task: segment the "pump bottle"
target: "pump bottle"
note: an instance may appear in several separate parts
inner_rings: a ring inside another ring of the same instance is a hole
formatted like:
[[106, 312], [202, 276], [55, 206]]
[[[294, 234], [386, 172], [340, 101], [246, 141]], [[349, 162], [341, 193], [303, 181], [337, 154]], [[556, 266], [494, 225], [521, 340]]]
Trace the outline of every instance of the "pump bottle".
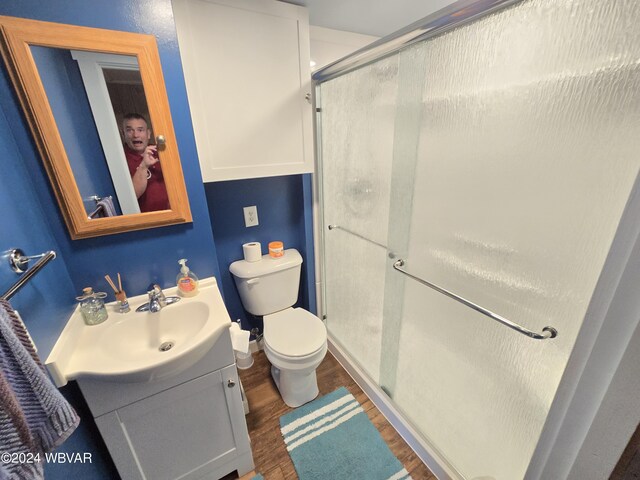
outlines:
[[199, 293], [198, 286], [198, 278], [186, 265], [187, 259], [182, 259], [177, 262], [181, 265], [180, 272], [177, 276], [176, 281], [178, 292], [181, 296], [190, 297], [197, 295]]

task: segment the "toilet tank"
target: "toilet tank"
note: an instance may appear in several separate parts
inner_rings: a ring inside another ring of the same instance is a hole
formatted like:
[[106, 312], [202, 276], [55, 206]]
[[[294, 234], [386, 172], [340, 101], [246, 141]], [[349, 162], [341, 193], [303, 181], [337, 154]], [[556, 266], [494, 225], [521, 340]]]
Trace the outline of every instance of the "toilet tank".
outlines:
[[248, 262], [244, 260], [235, 261], [230, 265], [229, 270], [233, 276], [244, 307], [249, 313], [261, 316], [277, 312], [293, 306], [297, 302], [300, 280], [302, 257], [296, 249], [286, 249], [282, 257], [274, 258], [268, 255], [263, 255], [261, 260], [256, 262]]

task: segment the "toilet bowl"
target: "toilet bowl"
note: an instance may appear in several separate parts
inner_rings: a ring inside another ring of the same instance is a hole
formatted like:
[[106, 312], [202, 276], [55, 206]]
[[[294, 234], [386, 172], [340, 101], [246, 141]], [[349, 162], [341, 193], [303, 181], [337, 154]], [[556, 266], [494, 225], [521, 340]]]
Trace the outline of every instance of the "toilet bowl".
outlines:
[[298, 297], [302, 256], [294, 249], [287, 249], [281, 257], [274, 258], [264, 254], [261, 260], [253, 262], [241, 260], [232, 263], [229, 268], [233, 276], [244, 307], [252, 315], [263, 316], [264, 328], [263, 336], [265, 354], [272, 365], [271, 374], [285, 403], [292, 407], [297, 407], [314, 399], [318, 394], [317, 380], [315, 371], [327, 353], [327, 333], [324, 323], [316, 316], [302, 308], [292, 308]]
[[301, 308], [290, 308], [264, 317], [264, 351], [272, 365], [271, 374], [285, 403], [291, 407], [298, 407], [316, 398], [319, 393], [315, 371], [326, 355], [327, 349], [327, 335], [325, 326], [316, 316]]

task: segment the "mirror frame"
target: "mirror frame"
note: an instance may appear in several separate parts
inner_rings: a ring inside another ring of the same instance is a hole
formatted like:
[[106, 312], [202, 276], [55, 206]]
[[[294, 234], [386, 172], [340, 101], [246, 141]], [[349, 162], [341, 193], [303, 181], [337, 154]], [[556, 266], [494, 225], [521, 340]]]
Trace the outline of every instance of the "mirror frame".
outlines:
[[[151, 35], [70, 25], [4, 16], [0, 16], [0, 26], [2, 33], [2, 55], [44, 164], [70, 235], [74, 240], [181, 223], [191, 222], [192, 218], [178, 150], [155, 37]], [[171, 209], [144, 213], [89, 219], [78, 188], [52, 111], [31, 50], [31, 45], [67, 49], [82, 50], [136, 56], [149, 109], [150, 121], [156, 135], [164, 135], [166, 142], [161, 154], [165, 183]]]

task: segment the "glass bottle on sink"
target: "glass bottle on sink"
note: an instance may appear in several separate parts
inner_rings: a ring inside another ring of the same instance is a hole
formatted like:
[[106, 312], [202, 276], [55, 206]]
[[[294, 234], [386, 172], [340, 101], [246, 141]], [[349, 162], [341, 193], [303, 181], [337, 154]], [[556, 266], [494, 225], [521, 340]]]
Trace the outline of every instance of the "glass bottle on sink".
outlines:
[[84, 321], [86, 325], [96, 325], [102, 323], [107, 319], [108, 315], [103, 299], [106, 298], [107, 294], [103, 292], [94, 292], [90, 286], [83, 289], [83, 295], [75, 298], [80, 302], [80, 310], [83, 316]]

